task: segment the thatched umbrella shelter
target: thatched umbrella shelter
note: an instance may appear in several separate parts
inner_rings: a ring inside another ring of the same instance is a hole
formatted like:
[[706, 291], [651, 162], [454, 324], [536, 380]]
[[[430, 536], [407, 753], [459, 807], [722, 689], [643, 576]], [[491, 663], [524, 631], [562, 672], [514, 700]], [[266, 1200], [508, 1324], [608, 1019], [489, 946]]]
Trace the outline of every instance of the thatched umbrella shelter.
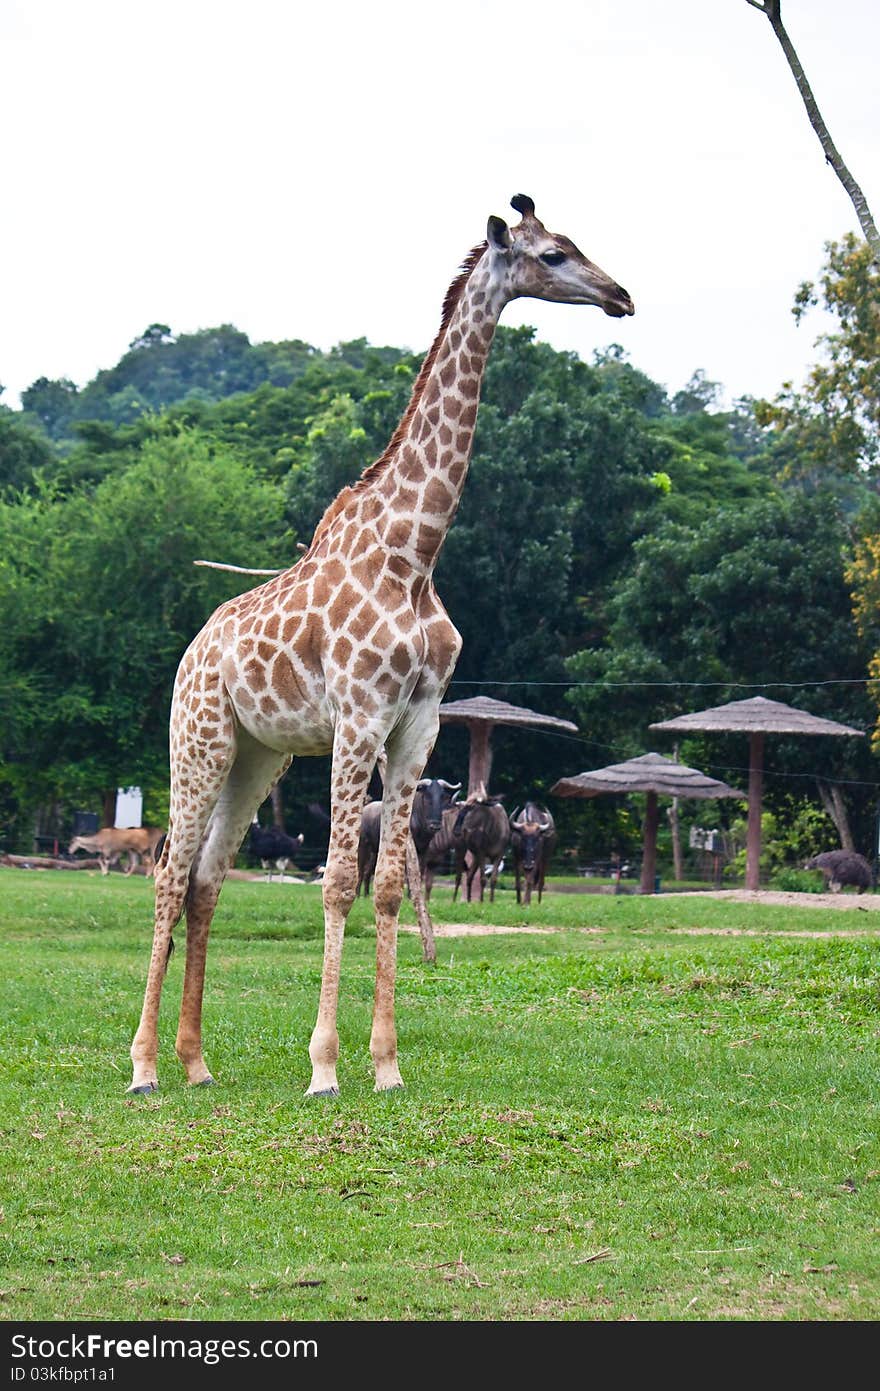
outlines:
[[468, 786], [468, 797], [476, 792], [481, 782], [488, 789], [491, 766], [491, 734], [495, 725], [520, 726], [577, 733], [577, 725], [567, 720], [541, 714], [525, 707], [516, 706], [489, 697], [480, 696], [441, 704], [439, 714], [441, 723], [456, 723], [468, 725], [470, 735]]
[[566, 797], [592, 797], [605, 793], [625, 794], [639, 792], [646, 793], [646, 810], [640, 887], [643, 894], [654, 893], [659, 796], [701, 799], [743, 797], [742, 793], [687, 766], [654, 752], [650, 752], [622, 763], [561, 779], [550, 788], [550, 794]]
[[756, 891], [759, 887], [759, 865], [761, 842], [761, 818], [764, 740], [766, 735], [823, 735], [864, 737], [863, 731], [823, 718], [817, 717], [789, 705], [762, 697], [753, 697], [651, 724], [650, 729], [682, 734], [704, 732], [716, 733], [739, 732], [748, 734], [750, 747], [747, 839], [746, 888]]

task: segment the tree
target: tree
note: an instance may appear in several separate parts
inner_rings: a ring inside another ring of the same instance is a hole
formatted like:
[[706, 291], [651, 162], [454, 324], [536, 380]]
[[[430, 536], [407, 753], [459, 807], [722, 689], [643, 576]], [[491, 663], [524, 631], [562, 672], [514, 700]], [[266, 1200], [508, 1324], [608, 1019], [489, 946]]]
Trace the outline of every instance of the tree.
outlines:
[[259, 555], [279, 564], [287, 562], [280, 490], [194, 431], [175, 430], [146, 441], [134, 462], [87, 493], [58, 496], [47, 489], [24, 504], [3, 509], [0, 525], [9, 546], [0, 584], [15, 617], [0, 646], [6, 672], [3, 762], [12, 772], [19, 812], [50, 796], [99, 801], [106, 789], [137, 782], [159, 797], [167, 781], [167, 719], [174, 672], [184, 650], [218, 602], [241, 589], [240, 578], [198, 569], [191, 563], [210, 549], [243, 556]]
[[[622, 758], [655, 747], [658, 737], [647, 726], [670, 716], [759, 692], [794, 703], [815, 714], [864, 728], [871, 720], [864, 684], [870, 648], [855, 629], [845, 569], [850, 537], [829, 493], [808, 499], [794, 494], [773, 496], [715, 513], [696, 525], [667, 524], [634, 545], [632, 566], [608, 603], [610, 624], [607, 641], [577, 654], [567, 664], [571, 676], [582, 684], [569, 695], [582, 726]], [[868, 843], [875, 777], [868, 750], [858, 741], [782, 740], [773, 742], [773, 763], [780, 774], [768, 777], [767, 803], [793, 788], [812, 788], [804, 779], [852, 780], [851, 798], [862, 844]], [[682, 759], [736, 785], [744, 757], [735, 740], [700, 739], [682, 747]]]
[[780, 479], [812, 491], [821, 486], [832, 487], [851, 513], [865, 504], [869, 488], [876, 489], [880, 480], [880, 273], [866, 244], [850, 233], [840, 241], [826, 244], [826, 258], [818, 285], [805, 281], [797, 293], [793, 311], [798, 322], [810, 306], [820, 304], [837, 318], [838, 328], [817, 340], [823, 356], [811, 369], [802, 391], [787, 384], [773, 402], [756, 402], [756, 419], [768, 431], [770, 452]]
[[41, 430], [34, 428], [20, 414], [0, 405], [0, 496], [35, 487], [38, 476], [44, 471], [51, 471], [54, 464], [54, 454], [50, 444]]

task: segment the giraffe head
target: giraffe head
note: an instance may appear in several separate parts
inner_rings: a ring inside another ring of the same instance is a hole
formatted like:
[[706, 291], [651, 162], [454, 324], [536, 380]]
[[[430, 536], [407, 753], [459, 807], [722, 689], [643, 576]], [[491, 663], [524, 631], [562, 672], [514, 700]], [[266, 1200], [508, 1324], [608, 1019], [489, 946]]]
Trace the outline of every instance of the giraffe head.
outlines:
[[521, 221], [510, 229], [501, 217], [489, 217], [487, 232], [488, 247], [493, 260], [493, 273], [503, 280], [508, 299], [528, 297], [565, 303], [599, 305], [609, 316], [620, 317], [634, 313], [633, 303], [628, 293], [595, 264], [588, 260], [569, 238], [548, 231], [535, 215], [534, 203], [527, 195], [518, 194], [511, 201], [511, 206], [521, 214]]

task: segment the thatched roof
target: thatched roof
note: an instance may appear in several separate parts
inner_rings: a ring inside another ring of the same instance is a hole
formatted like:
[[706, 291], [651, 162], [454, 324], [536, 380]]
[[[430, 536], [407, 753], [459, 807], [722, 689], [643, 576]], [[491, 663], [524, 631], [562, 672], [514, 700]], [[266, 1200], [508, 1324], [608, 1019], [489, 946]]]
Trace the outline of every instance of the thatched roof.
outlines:
[[577, 725], [567, 720], [542, 714], [525, 707], [521, 707], [483, 696], [470, 698], [441, 704], [439, 714], [442, 723], [480, 723], [553, 728], [577, 733]]
[[787, 734], [810, 735], [848, 735], [864, 737], [863, 731], [826, 719], [817, 717], [789, 705], [761, 697], [753, 697], [651, 724], [650, 729], [685, 733], [690, 731], [762, 733], [781, 735]]
[[592, 797], [604, 793], [652, 792], [662, 796], [699, 799], [710, 799], [726, 797], [744, 797], [742, 793], [687, 766], [652, 752], [619, 764], [561, 779], [549, 789], [551, 795]]

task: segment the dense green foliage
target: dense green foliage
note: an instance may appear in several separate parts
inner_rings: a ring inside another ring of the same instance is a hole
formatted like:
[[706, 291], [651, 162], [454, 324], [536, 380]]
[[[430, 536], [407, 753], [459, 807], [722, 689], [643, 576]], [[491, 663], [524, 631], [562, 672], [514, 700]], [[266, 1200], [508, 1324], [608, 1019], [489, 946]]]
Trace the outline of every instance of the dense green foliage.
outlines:
[[[219, 1085], [189, 1090], [172, 1051], [184, 953], [171, 960], [161, 1019], [160, 1092], [150, 1098], [126, 1098], [129, 1042], [137, 1021], [149, 948], [150, 886], [143, 878], [0, 870], [0, 1090], [3, 1304], [6, 1320], [261, 1320], [877, 1320], [880, 1306], [876, 1241], [879, 1077], [876, 913], [783, 908], [682, 897], [547, 896], [535, 919], [561, 929], [547, 934], [439, 939], [437, 969], [422, 964], [417, 935], [401, 935], [398, 1019], [405, 1092], [374, 1094], [368, 1050], [375, 949], [366, 903], [356, 905], [343, 963], [341, 1097], [331, 1104], [304, 1098], [323, 932], [319, 890], [233, 882], [224, 887], [215, 920], [205, 999], [205, 1050]], [[514, 905], [470, 905], [469, 920], [523, 920]], [[448, 917], [448, 894], [437, 891], [437, 920]]]
[[[827, 368], [817, 367], [804, 393], [719, 409], [720, 388], [699, 372], [671, 398], [614, 347], [589, 363], [536, 341], [531, 329], [499, 330], [486, 374], [470, 476], [437, 569], [437, 586], [465, 642], [450, 696], [483, 693], [578, 720], [581, 739], [496, 730], [493, 784], [510, 805], [546, 791], [558, 777], [664, 745], [647, 728], [654, 719], [759, 692], [868, 730], [874, 715], [864, 683], [878, 648], [875, 473], [877, 341], [859, 304], [877, 288], [857, 244], [830, 246], [822, 293], [841, 323]], [[335, 493], [381, 453], [407, 403], [420, 358], [359, 340], [323, 353], [298, 340], [254, 345], [232, 325], [176, 337], [156, 323], [130, 345], [118, 364], [83, 387], [40, 378], [23, 394], [23, 410], [0, 412], [0, 845], [30, 849], [34, 825], [64, 833], [74, 806], [97, 808], [118, 783], [145, 787], [148, 820], [165, 815], [167, 708], [176, 662], [215, 604], [247, 585], [240, 577], [192, 568], [197, 557], [261, 566], [289, 564]], [[872, 849], [877, 778], [868, 742], [849, 740], [779, 742], [768, 759], [768, 805], [783, 828], [816, 798], [814, 776], [842, 784], [858, 847]], [[639, 843], [641, 807], [603, 801], [557, 805], [564, 843], [576, 858], [633, 851]], [[306, 803], [326, 801], [327, 761], [307, 760], [283, 785], [289, 822], [301, 822]], [[744, 750], [734, 742], [691, 741], [681, 755], [736, 784], [743, 777]], [[428, 771], [457, 780], [466, 774], [466, 735], [444, 728]], [[797, 312], [818, 292], [808, 285], [799, 294]]]

